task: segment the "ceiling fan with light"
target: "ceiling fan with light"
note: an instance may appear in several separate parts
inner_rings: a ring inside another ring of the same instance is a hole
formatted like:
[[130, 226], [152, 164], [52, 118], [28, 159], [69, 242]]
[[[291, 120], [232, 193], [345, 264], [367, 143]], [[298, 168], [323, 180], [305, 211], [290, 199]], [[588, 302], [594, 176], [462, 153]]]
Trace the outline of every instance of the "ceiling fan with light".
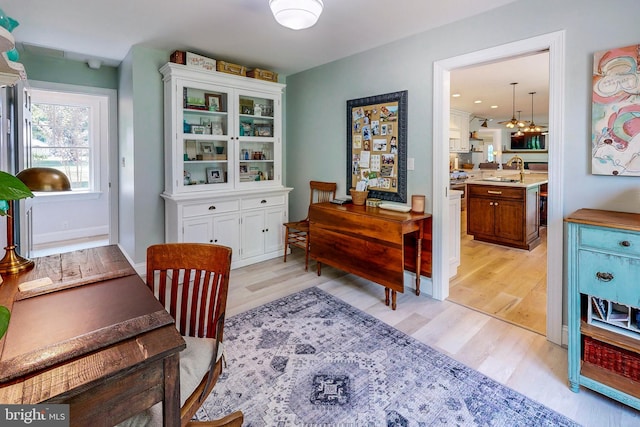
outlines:
[[537, 92], [529, 92], [532, 98], [531, 103], [532, 104], [531, 109], [532, 119], [529, 125], [525, 127], [524, 132], [530, 133], [537, 132], [541, 132], [543, 127], [544, 126], [539, 126], [535, 124], [533, 117], [533, 95], [537, 94], [535, 93]]
[[499, 124], [503, 124], [508, 128], [512, 129], [516, 127], [520, 128], [524, 128], [526, 125], [526, 123], [518, 119], [516, 119], [515, 114], [515, 87], [518, 83], [516, 82], [512, 82], [514, 83], [510, 83], [513, 87], [513, 104], [512, 111], [513, 111], [511, 120], [507, 121], [498, 122]]

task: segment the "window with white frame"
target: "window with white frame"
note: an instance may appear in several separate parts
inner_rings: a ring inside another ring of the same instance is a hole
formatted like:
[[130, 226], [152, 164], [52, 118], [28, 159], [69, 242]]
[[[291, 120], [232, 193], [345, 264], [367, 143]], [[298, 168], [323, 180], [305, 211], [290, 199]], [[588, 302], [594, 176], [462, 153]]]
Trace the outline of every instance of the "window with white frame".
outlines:
[[38, 89], [31, 89], [31, 141], [27, 151], [27, 164], [31, 167], [48, 167], [60, 170], [68, 177], [74, 192], [100, 191], [100, 168], [101, 144], [106, 143], [101, 141], [103, 134], [101, 123], [107, 123], [107, 96]]

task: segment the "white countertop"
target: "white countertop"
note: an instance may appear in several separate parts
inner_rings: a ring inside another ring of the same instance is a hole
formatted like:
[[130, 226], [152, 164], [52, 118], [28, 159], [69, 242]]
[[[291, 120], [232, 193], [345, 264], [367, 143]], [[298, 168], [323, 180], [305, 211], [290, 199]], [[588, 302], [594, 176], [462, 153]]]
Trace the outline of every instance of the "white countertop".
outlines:
[[507, 180], [511, 178], [517, 182], [505, 181], [501, 181], [499, 177], [494, 178], [474, 179], [470, 179], [466, 181], [466, 185], [490, 185], [512, 187], [522, 187], [527, 188], [548, 183], [548, 179], [546, 174], [525, 174], [524, 182], [520, 182], [519, 175], [506, 177], [501, 178]]

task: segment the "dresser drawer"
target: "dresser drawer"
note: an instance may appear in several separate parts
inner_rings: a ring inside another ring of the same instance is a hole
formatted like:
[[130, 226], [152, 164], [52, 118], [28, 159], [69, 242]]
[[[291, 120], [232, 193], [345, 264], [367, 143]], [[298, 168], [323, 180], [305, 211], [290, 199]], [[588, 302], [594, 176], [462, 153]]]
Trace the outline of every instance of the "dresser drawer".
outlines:
[[585, 247], [604, 250], [624, 255], [635, 256], [640, 256], [640, 234], [632, 233], [628, 231], [621, 231], [613, 229], [598, 228], [586, 226], [581, 226], [579, 236], [579, 244], [581, 248]]
[[578, 279], [578, 288], [580, 293], [591, 295], [640, 308], [640, 283], [638, 279], [640, 275], [640, 260], [631, 258], [587, 250], [579, 250], [577, 271]]
[[230, 212], [239, 210], [239, 200], [229, 200], [227, 201], [211, 201], [206, 203], [202, 203], [190, 205], [185, 205], [183, 208], [183, 217], [189, 217]]
[[272, 196], [269, 196], [252, 198], [242, 199], [242, 209], [248, 209], [271, 206], [282, 205], [285, 203], [285, 195], [276, 195]]

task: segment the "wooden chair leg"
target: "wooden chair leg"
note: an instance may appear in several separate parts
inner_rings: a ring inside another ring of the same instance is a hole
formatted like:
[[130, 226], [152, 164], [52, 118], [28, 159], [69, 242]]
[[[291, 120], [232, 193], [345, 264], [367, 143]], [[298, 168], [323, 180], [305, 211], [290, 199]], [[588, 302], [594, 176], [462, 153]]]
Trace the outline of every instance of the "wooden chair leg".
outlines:
[[309, 252], [310, 252], [309, 243], [309, 234], [308, 231], [305, 237], [305, 272], [309, 271], [308, 270]]
[[187, 423], [186, 427], [242, 427], [243, 421], [243, 414], [240, 410], [226, 416], [221, 419], [213, 421], [200, 421], [202, 422], [192, 421]]
[[289, 235], [289, 231], [287, 227], [285, 227], [285, 231], [284, 248], [284, 261], [286, 264], [287, 256], [287, 252], [289, 247], [288, 243]]

